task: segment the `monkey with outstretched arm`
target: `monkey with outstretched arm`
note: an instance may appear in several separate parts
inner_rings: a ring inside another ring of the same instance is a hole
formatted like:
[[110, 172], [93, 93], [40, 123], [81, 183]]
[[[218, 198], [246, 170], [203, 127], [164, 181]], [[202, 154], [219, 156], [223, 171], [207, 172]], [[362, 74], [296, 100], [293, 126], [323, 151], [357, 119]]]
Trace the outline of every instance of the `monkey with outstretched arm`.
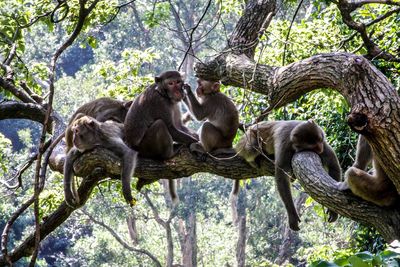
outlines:
[[[131, 148], [139, 152], [139, 155], [145, 157], [164, 160], [173, 157], [176, 153], [173, 146], [174, 142], [181, 144], [189, 145], [198, 141], [197, 135], [184, 126], [181, 119], [181, 114], [178, 103], [184, 98], [183, 84], [183, 79], [181, 75], [178, 71], [167, 71], [155, 77], [155, 83], [150, 86], [134, 100], [127, 114], [125, 121], [125, 141]], [[178, 197], [176, 193], [176, 189], [172, 180], [169, 180], [171, 197], [174, 203], [178, 202]], [[137, 189], [139, 190], [147, 181], [143, 179], [139, 179]]]
[[[345, 174], [345, 180], [339, 187], [339, 189], [344, 190], [349, 189], [356, 195], [379, 206], [390, 206], [395, 204], [399, 198], [399, 195], [395, 187], [378, 162], [370, 146], [364, 136], [360, 135], [358, 140], [356, 152], [356, 158], [353, 166], [348, 169]], [[368, 166], [373, 161], [374, 172], [370, 175], [366, 170]]]
[[193, 116], [198, 120], [205, 120], [198, 132], [200, 138], [199, 143], [193, 143], [190, 150], [202, 153], [207, 152], [212, 152], [216, 154], [223, 153], [236, 153], [232, 148], [232, 143], [236, 135], [239, 124], [239, 116], [235, 105], [227, 96], [220, 91], [220, 82], [207, 80], [198, 77], [196, 90], [197, 98], [193, 93], [189, 85], [184, 85], [187, 95], [184, 101]]
[[[292, 171], [291, 163], [293, 155], [297, 152], [306, 151], [313, 151], [319, 155], [324, 166], [327, 167], [329, 175], [336, 181], [341, 181], [341, 170], [339, 162], [333, 150], [324, 139], [324, 132], [314, 121], [278, 121], [262, 122], [251, 126], [236, 146], [239, 155], [246, 159], [253, 167], [257, 167], [257, 158], [262, 154], [273, 155], [275, 162], [275, 179], [278, 191], [287, 211], [290, 229], [298, 231], [300, 219], [294, 205], [291, 192], [290, 175]], [[328, 221], [332, 222], [336, 220], [338, 215], [329, 209], [329, 216]]]
[[70, 129], [72, 133], [72, 141], [73, 145], [67, 154], [64, 165], [64, 184], [65, 200], [68, 205], [72, 207], [75, 207], [80, 205], [79, 197], [75, 187], [73, 165], [74, 161], [82, 154], [97, 147], [102, 147], [110, 150], [118, 156], [122, 158], [122, 168], [121, 175], [123, 194], [124, 198], [129, 204], [133, 205], [136, 200], [132, 197], [130, 184], [137, 161], [137, 152], [129, 148], [123, 141], [123, 124], [113, 121], [99, 122], [94, 118], [81, 114], [77, 114], [72, 124]]

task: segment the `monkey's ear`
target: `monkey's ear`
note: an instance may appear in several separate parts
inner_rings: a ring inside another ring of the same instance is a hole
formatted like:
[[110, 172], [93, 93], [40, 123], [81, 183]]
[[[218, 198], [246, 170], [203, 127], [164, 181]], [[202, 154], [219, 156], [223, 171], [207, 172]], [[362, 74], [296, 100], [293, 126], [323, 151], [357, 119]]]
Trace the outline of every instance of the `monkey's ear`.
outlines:
[[308, 119], [308, 122], [314, 124], [316, 124], [314, 120], [312, 119]]
[[91, 118], [89, 119], [88, 119], [86, 124], [87, 124], [88, 127], [92, 129], [96, 129], [97, 123], [98, 122]]
[[159, 76], [155, 76], [155, 83], [159, 83], [162, 82], [162, 78]]
[[214, 92], [219, 92], [220, 90], [220, 86], [221, 86], [220, 82], [214, 82], [212, 86]]

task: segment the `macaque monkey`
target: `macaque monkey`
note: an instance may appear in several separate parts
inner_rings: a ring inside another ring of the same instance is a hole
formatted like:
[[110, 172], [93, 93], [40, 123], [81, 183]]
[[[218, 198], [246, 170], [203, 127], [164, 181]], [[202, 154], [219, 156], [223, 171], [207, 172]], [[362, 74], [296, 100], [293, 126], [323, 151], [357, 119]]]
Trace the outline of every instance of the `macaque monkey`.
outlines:
[[197, 97], [194, 95], [189, 85], [184, 86], [187, 96], [184, 100], [190, 111], [197, 120], [206, 120], [202, 125], [198, 131], [200, 142], [191, 144], [191, 150], [203, 153], [208, 152], [212, 152], [216, 154], [223, 153], [236, 153], [232, 148], [232, 143], [236, 135], [237, 130], [239, 126], [239, 119], [238, 112], [233, 102], [224, 94], [220, 92], [220, 81], [211, 81], [200, 78], [196, 80], [198, 85], [196, 91]]
[[78, 206], [80, 202], [75, 186], [74, 179], [73, 162], [83, 153], [93, 149], [96, 147], [102, 147], [110, 150], [118, 156], [122, 158], [122, 168], [121, 175], [123, 195], [125, 199], [129, 204], [133, 205], [135, 201], [131, 193], [130, 183], [137, 161], [137, 152], [129, 148], [123, 141], [123, 124], [109, 120], [105, 122], [100, 122], [94, 118], [87, 116], [84, 114], [76, 114], [75, 118], [71, 125], [70, 129], [72, 133], [72, 141], [73, 145], [67, 154], [64, 165], [64, 184], [65, 200], [68, 205], [72, 207]]
[[[399, 198], [399, 195], [393, 183], [387, 176], [384, 171], [375, 159], [371, 148], [364, 136], [360, 135], [358, 140], [356, 152], [356, 158], [353, 166], [348, 169], [345, 174], [345, 181], [338, 187], [342, 190], [350, 189], [354, 194], [368, 201], [380, 206], [390, 206], [395, 204]], [[372, 174], [370, 174], [365, 171], [372, 160], [373, 164], [374, 170]]]
[[[291, 190], [290, 181], [296, 179], [288, 175], [292, 173], [292, 168], [291, 163], [293, 155], [297, 152], [306, 151], [313, 151], [319, 155], [324, 166], [327, 167], [329, 175], [336, 181], [341, 181], [341, 169], [337, 158], [333, 150], [324, 139], [324, 132], [313, 120], [306, 121], [278, 121], [262, 122], [251, 126], [243, 137], [236, 146], [236, 151], [254, 167], [257, 167], [256, 158], [262, 154], [273, 155], [275, 162], [275, 179], [278, 191], [287, 211], [290, 229], [298, 231], [300, 219], [294, 205]], [[328, 209], [329, 215], [328, 221], [333, 223], [337, 218], [337, 214]]]
[[86, 103], [77, 109], [70, 119], [68, 126], [65, 132], [66, 152], [70, 150], [73, 145], [72, 140], [73, 134], [71, 128], [71, 126], [75, 119], [78, 114], [83, 114], [94, 118], [100, 122], [104, 122], [108, 120], [117, 121], [115, 122], [123, 123], [129, 108], [133, 101], [121, 101], [114, 99], [106, 97], [102, 97]]
[[[184, 84], [181, 74], [177, 71], [167, 71], [155, 77], [155, 83], [150, 86], [135, 99], [128, 112], [125, 121], [125, 141], [131, 148], [139, 152], [140, 156], [151, 158], [164, 160], [173, 157], [176, 153], [173, 146], [174, 142], [181, 144], [189, 145], [198, 141], [197, 135], [184, 126], [181, 120], [181, 114], [178, 103], [184, 98], [183, 84]], [[171, 198], [175, 204], [179, 200], [176, 191], [175, 185], [171, 179], [169, 182]], [[139, 179], [137, 186], [138, 191], [147, 182], [143, 179]]]

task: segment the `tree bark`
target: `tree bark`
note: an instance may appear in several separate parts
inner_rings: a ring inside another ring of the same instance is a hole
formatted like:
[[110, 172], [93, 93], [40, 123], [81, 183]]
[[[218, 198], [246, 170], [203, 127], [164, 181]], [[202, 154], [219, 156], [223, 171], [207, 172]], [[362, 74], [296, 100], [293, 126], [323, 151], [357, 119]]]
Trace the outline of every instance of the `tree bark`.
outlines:
[[339, 214], [366, 225], [371, 226], [377, 229], [386, 241], [390, 242], [396, 239], [400, 239], [400, 207], [398, 206], [383, 208], [354, 196], [351, 192], [341, 191], [337, 189], [337, 182], [330, 177], [323, 168], [321, 161], [318, 155], [312, 152], [302, 152], [294, 155], [292, 160], [293, 172], [306, 192], [315, 200], [326, 207], [333, 210]]
[[[253, 0], [247, 3], [246, 8], [230, 39], [228, 47], [225, 52], [210, 62], [196, 65], [196, 74], [200, 77], [219, 78], [225, 85], [232, 85], [263, 94], [268, 96], [270, 109], [284, 106], [304, 94], [318, 88], [330, 88], [342, 94], [351, 106], [350, 125], [366, 137], [378, 161], [395, 185], [400, 191], [400, 114], [399, 110], [400, 100], [395, 88], [382, 73], [363, 57], [347, 53], [333, 53], [317, 55], [282, 67], [259, 64], [251, 60], [254, 55], [254, 48], [258, 42], [257, 35], [262, 32], [275, 11], [275, 1]], [[362, 200], [349, 192], [342, 192], [337, 189], [336, 183], [322, 168], [319, 158], [316, 154], [303, 152], [296, 155], [293, 159], [293, 169], [305, 191], [318, 202], [343, 216], [374, 227], [389, 241], [400, 238], [400, 207], [382, 208]], [[270, 162], [265, 162], [260, 169], [251, 168], [244, 160], [237, 157], [226, 160], [216, 160], [208, 157], [204, 160], [197, 158], [186, 149], [182, 149], [175, 158], [161, 162], [140, 158], [134, 175], [150, 179], [186, 177], [198, 172], [208, 172], [224, 177], [238, 179], [268, 175], [273, 175], [274, 167]], [[85, 177], [78, 193], [85, 202], [96, 184], [104, 177], [120, 177], [120, 160], [111, 153], [103, 149], [97, 149], [80, 157], [74, 166], [77, 175]], [[63, 204], [42, 222], [40, 238], [44, 238], [59, 225], [66, 220], [73, 210]], [[33, 235], [29, 235], [10, 255], [13, 262], [24, 256], [30, 255], [34, 246]], [[62, 172], [63, 156], [54, 156], [50, 162], [53, 169]], [[4, 258], [0, 256], [0, 265], [5, 264]], [[102, 175], [92, 176], [93, 172], [100, 172]]]

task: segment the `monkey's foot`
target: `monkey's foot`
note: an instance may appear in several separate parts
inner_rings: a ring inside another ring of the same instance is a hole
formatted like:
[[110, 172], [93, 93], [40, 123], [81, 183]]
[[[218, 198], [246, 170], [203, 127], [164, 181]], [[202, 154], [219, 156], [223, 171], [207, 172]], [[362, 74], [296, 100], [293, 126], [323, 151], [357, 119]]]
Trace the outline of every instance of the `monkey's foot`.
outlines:
[[294, 231], [298, 231], [300, 230], [299, 225], [300, 220], [301, 222], [300, 218], [297, 213], [292, 215], [288, 214], [289, 225], [290, 229]]
[[359, 169], [355, 167], [350, 167], [345, 173], [345, 177], [359, 177], [363, 176], [366, 172], [363, 170]]
[[207, 157], [207, 153], [206, 152], [200, 143], [192, 143], [189, 148], [191, 153], [195, 154], [196, 156], [196, 157], [200, 158], [201, 161], [205, 161]]
[[348, 181], [343, 181], [345, 182], [338, 182], [337, 185], [337, 189], [341, 191], [350, 190], [350, 188], [347, 182]]

